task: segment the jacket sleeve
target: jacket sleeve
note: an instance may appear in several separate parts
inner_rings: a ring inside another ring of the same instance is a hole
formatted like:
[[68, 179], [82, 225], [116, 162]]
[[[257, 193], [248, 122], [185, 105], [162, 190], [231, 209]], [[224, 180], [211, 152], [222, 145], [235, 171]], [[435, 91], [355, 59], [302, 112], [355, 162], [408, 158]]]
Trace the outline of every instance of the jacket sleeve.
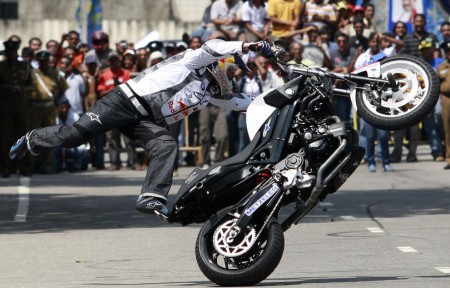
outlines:
[[214, 105], [222, 108], [225, 109], [233, 110], [238, 111], [245, 111], [247, 108], [255, 98], [258, 95], [253, 95], [241, 93], [238, 93], [234, 94], [228, 94], [224, 96], [220, 96], [223, 98], [219, 98], [211, 97], [211, 98], [209, 102]]
[[191, 70], [199, 69], [208, 65], [218, 60], [234, 55], [243, 55], [242, 49], [243, 41], [225, 41], [217, 39], [213, 39], [204, 43], [200, 49], [192, 50], [188, 50], [184, 57], [184, 65]]

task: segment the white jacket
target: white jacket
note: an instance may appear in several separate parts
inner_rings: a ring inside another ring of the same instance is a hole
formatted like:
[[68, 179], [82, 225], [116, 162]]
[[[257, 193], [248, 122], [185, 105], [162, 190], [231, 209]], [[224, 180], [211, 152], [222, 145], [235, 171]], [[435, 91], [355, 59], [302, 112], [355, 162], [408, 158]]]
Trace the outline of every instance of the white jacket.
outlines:
[[126, 83], [127, 87], [120, 86], [124, 90], [130, 90], [144, 99], [150, 108], [155, 120], [160, 123], [164, 121], [168, 124], [175, 123], [191, 113], [203, 108], [209, 103], [226, 109], [239, 110], [245, 110], [256, 95], [233, 94], [229, 95], [220, 95], [219, 89], [215, 85], [215, 83], [210, 83], [206, 75], [206, 66], [218, 60], [234, 55], [242, 55], [242, 41], [234, 41], [210, 40], [204, 44], [200, 49], [193, 50], [189, 49], [182, 53], [169, 58], [145, 70], [135, 77]]

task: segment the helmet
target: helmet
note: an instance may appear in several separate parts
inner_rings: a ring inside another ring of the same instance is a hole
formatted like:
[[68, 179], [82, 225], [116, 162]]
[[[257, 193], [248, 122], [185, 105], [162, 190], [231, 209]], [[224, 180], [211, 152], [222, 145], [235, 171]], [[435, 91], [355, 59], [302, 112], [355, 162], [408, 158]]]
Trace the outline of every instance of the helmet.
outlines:
[[232, 75], [227, 75], [228, 70], [233, 72], [239, 68], [247, 72], [251, 70], [246, 66], [246, 65], [240, 56], [229, 56], [231, 57], [221, 59], [207, 66], [207, 70], [209, 71], [220, 87], [221, 95], [224, 95], [232, 91], [232, 76], [234, 76], [234, 72]]
[[91, 42], [94, 48], [100, 48], [105, 45], [109, 45], [109, 35], [102, 31], [96, 31], [92, 34], [91, 38]]

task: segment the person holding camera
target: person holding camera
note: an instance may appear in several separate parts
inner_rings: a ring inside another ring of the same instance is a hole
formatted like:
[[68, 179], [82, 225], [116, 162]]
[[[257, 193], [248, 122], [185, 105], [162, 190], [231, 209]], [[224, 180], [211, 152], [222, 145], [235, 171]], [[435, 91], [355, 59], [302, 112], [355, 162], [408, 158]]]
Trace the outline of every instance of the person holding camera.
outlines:
[[[0, 93], [1, 97], [0, 112], [0, 172], [2, 178], [8, 177], [15, 172], [14, 166], [8, 155], [10, 147], [17, 137], [27, 131], [27, 126], [28, 114], [27, 112], [28, 100], [26, 96], [30, 91], [32, 86], [31, 67], [27, 62], [17, 61], [18, 56], [19, 42], [8, 40], [3, 43], [5, 50], [5, 60], [0, 63]], [[19, 169], [21, 174], [28, 176], [31, 172], [29, 162], [31, 158], [27, 157], [19, 162]]]

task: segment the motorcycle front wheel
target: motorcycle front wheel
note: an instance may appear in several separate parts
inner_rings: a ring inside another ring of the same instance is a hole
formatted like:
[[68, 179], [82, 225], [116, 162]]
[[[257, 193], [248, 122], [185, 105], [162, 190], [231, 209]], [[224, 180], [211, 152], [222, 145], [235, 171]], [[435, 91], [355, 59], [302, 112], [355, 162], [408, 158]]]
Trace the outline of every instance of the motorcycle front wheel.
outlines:
[[211, 220], [206, 223], [199, 232], [195, 248], [197, 262], [204, 275], [211, 281], [221, 286], [248, 286], [257, 284], [267, 278], [275, 269], [281, 260], [284, 248], [284, 237], [282, 229], [279, 223], [272, 217], [258, 237], [258, 225], [254, 225], [250, 224], [245, 230], [240, 233], [239, 238], [231, 243], [227, 241], [228, 233], [237, 219], [232, 213], [227, 214], [213, 228]]
[[393, 131], [407, 128], [416, 125], [432, 112], [439, 98], [439, 80], [433, 68], [422, 59], [406, 54], [387, 58], [381, 61], [381, 73], [383, 79], [390, 79], [398, 84], [399, 91], [392, 91], [392, 89], [383, 89], [382, 93], [376, 97], [372, 94], [360, 91], [356, 98], [356, 104], [359, 116], [375, 127], [384, 130]]

